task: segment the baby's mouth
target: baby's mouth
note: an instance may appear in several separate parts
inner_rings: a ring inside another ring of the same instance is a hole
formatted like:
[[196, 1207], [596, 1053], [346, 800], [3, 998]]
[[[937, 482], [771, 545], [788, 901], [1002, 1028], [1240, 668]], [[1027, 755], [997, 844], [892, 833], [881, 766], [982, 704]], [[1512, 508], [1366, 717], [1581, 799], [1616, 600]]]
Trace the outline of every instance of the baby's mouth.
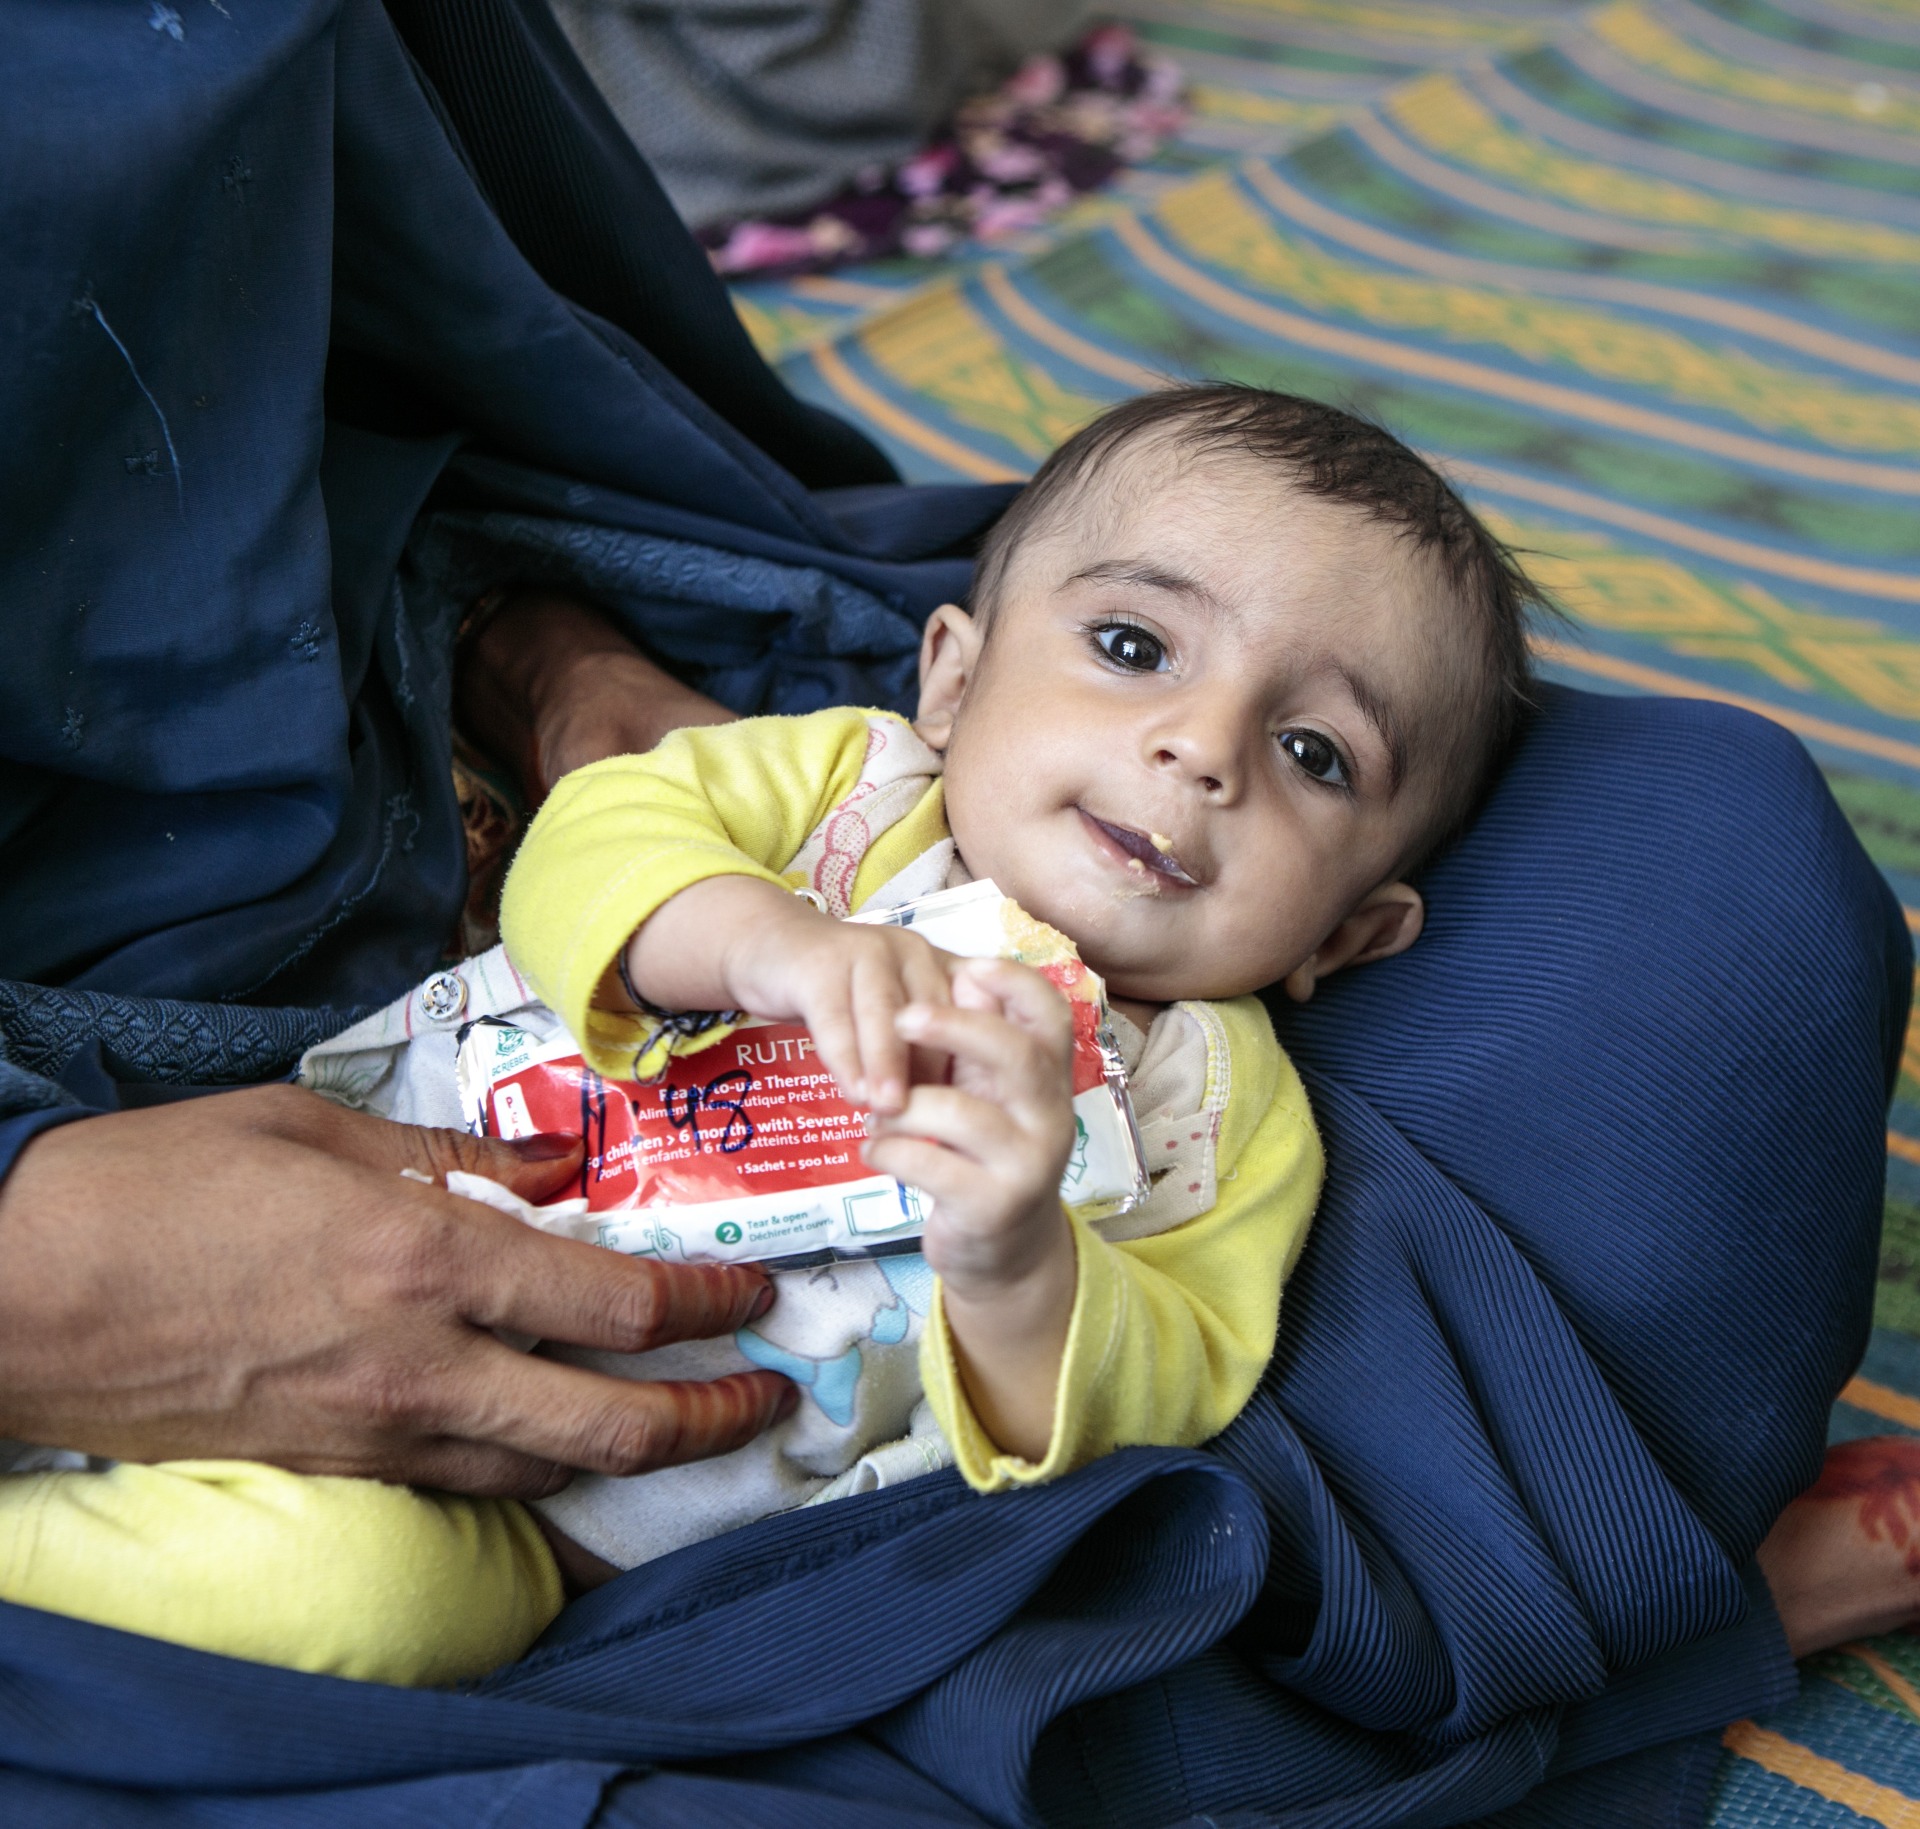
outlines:
[[1158, 834], [1142, 832], [1098, 818], [1081, 808], [1082, 817], [1095, 827], [1135, 864], [1173, 883], [1198, 888], [1199, 882], [1182, 864], [1172, 848], [1171, 842]]

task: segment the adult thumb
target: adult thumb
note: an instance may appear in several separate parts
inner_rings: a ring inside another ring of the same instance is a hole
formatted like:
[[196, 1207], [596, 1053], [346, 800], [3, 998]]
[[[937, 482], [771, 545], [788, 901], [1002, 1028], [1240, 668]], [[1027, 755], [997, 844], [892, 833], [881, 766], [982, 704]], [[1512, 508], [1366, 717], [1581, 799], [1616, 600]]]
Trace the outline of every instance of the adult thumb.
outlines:
[[537, 1204], [578, 1192], [586, 1147], [582, 1138], [563, 1132], [549, 1132], [512, 1140], [477, 1138], [461, 1131], [388, 1123], [388, 1150], [396, 1169], [411, 1169], [443, 1186], [447, 1172], [456, 1169], [484, 1176]]

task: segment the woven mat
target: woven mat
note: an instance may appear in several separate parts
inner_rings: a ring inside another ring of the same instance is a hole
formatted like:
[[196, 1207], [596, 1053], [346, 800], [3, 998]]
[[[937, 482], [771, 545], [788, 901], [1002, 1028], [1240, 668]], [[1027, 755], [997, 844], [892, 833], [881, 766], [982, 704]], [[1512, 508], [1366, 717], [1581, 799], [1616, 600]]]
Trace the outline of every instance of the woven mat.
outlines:
[[[1598, 690], [1704, 695], [1759, 709], [1799, 733], [1920, 928], [1920, 0], [1609, 0], [1598, 6], [1260, 0], [1134, 0], [1125, 15], [1188, 66], [1196, 108], [1186, 134], [1157, 160], [1020, 252], [936, 269], [913, 264], [749, 291], [742, 312], [798, 391], [862, 423], [916, 479], [1018, 477], [1102, 405], [1171, 378], [1240, 377], [1359, 405], [1438, 458], [1577, 618], [1577, 635], [1547, 648], [1549, 671]], [[1796, 1707], [1729, 1731], [1714, 1819], [1717, 1829], [1866, 1822], [1920, 1827], [1920, 1641], [1902, 1636], [1812, 1661]], [[1912, 1037], [1891, 1127], [1887, 1218], [1875, 1348], [1834, 1414], [1835, 1437], [1920, 1426], [1920, 1047]]]

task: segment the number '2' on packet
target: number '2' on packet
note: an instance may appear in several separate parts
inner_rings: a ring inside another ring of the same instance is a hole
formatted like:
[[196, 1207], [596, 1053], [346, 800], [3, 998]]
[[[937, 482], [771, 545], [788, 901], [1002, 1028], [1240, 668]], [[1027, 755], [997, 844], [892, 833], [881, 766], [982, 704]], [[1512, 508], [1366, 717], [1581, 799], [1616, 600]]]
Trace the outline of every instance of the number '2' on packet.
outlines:
[[[465, 1119], [477, 1134], [511, 1138], [556, 1131], [583, 1136], [587, 1153], [573, 1198], [585, 1198], [595, 1242], [621, 1252], [676, 1261], [803, 1264], [917, 1249], [926, 1214], [919, 1192], [864, 1166], [865, 1114], [842, 1097], [802, 1025], [747, 1020], [698, 1053], [675, 1056], [657, 1080], [615, 1080], [596, 1074], [565, 1032], [545, 1040], [498, 1018], [482, 1018], [461, 1033], [456, 1071]], [[1073, 1007], [1075, 1148], [1060, 1188], [1063, 1201], [1088, 1219], [1125, 1211], [1146, 1196], [1148, 1176], [1119, 1055], [1106, 1026], [1104, 988], [1063, 935], [1026, 915], [989, 881], [939, 893], [857, 921], [911, 927], [938, 948], [965, 957], [1008, 957], [1031, 965], [1056, 983]]]

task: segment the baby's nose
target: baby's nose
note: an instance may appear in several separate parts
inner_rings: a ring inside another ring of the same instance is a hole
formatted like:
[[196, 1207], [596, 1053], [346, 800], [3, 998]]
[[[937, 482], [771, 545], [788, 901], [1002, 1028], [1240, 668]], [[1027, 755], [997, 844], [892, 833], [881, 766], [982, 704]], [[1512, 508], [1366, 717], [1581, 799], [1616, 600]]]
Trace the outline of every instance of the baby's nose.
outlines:
[[1241, 721], [1214, 708], [1194, 705], [1161, 725], [1149, 739], [1149, 755], [1156, 772], [1172, 772], [1183, 777], [1210, 799], [1237, 793], [1240, 770], [1240, 745], [1235, 726]]
[[1205, 772], [1203, 767], [1194, 764], [1172, 747], [1163, 746], [1157, 751], [1154, 760], [1161, 767], [1186, 768], [1192, 775], [1197, 785], [1208, 794], [1216, 794], [1224, 791], [1225, 781], [1219, 776]]

